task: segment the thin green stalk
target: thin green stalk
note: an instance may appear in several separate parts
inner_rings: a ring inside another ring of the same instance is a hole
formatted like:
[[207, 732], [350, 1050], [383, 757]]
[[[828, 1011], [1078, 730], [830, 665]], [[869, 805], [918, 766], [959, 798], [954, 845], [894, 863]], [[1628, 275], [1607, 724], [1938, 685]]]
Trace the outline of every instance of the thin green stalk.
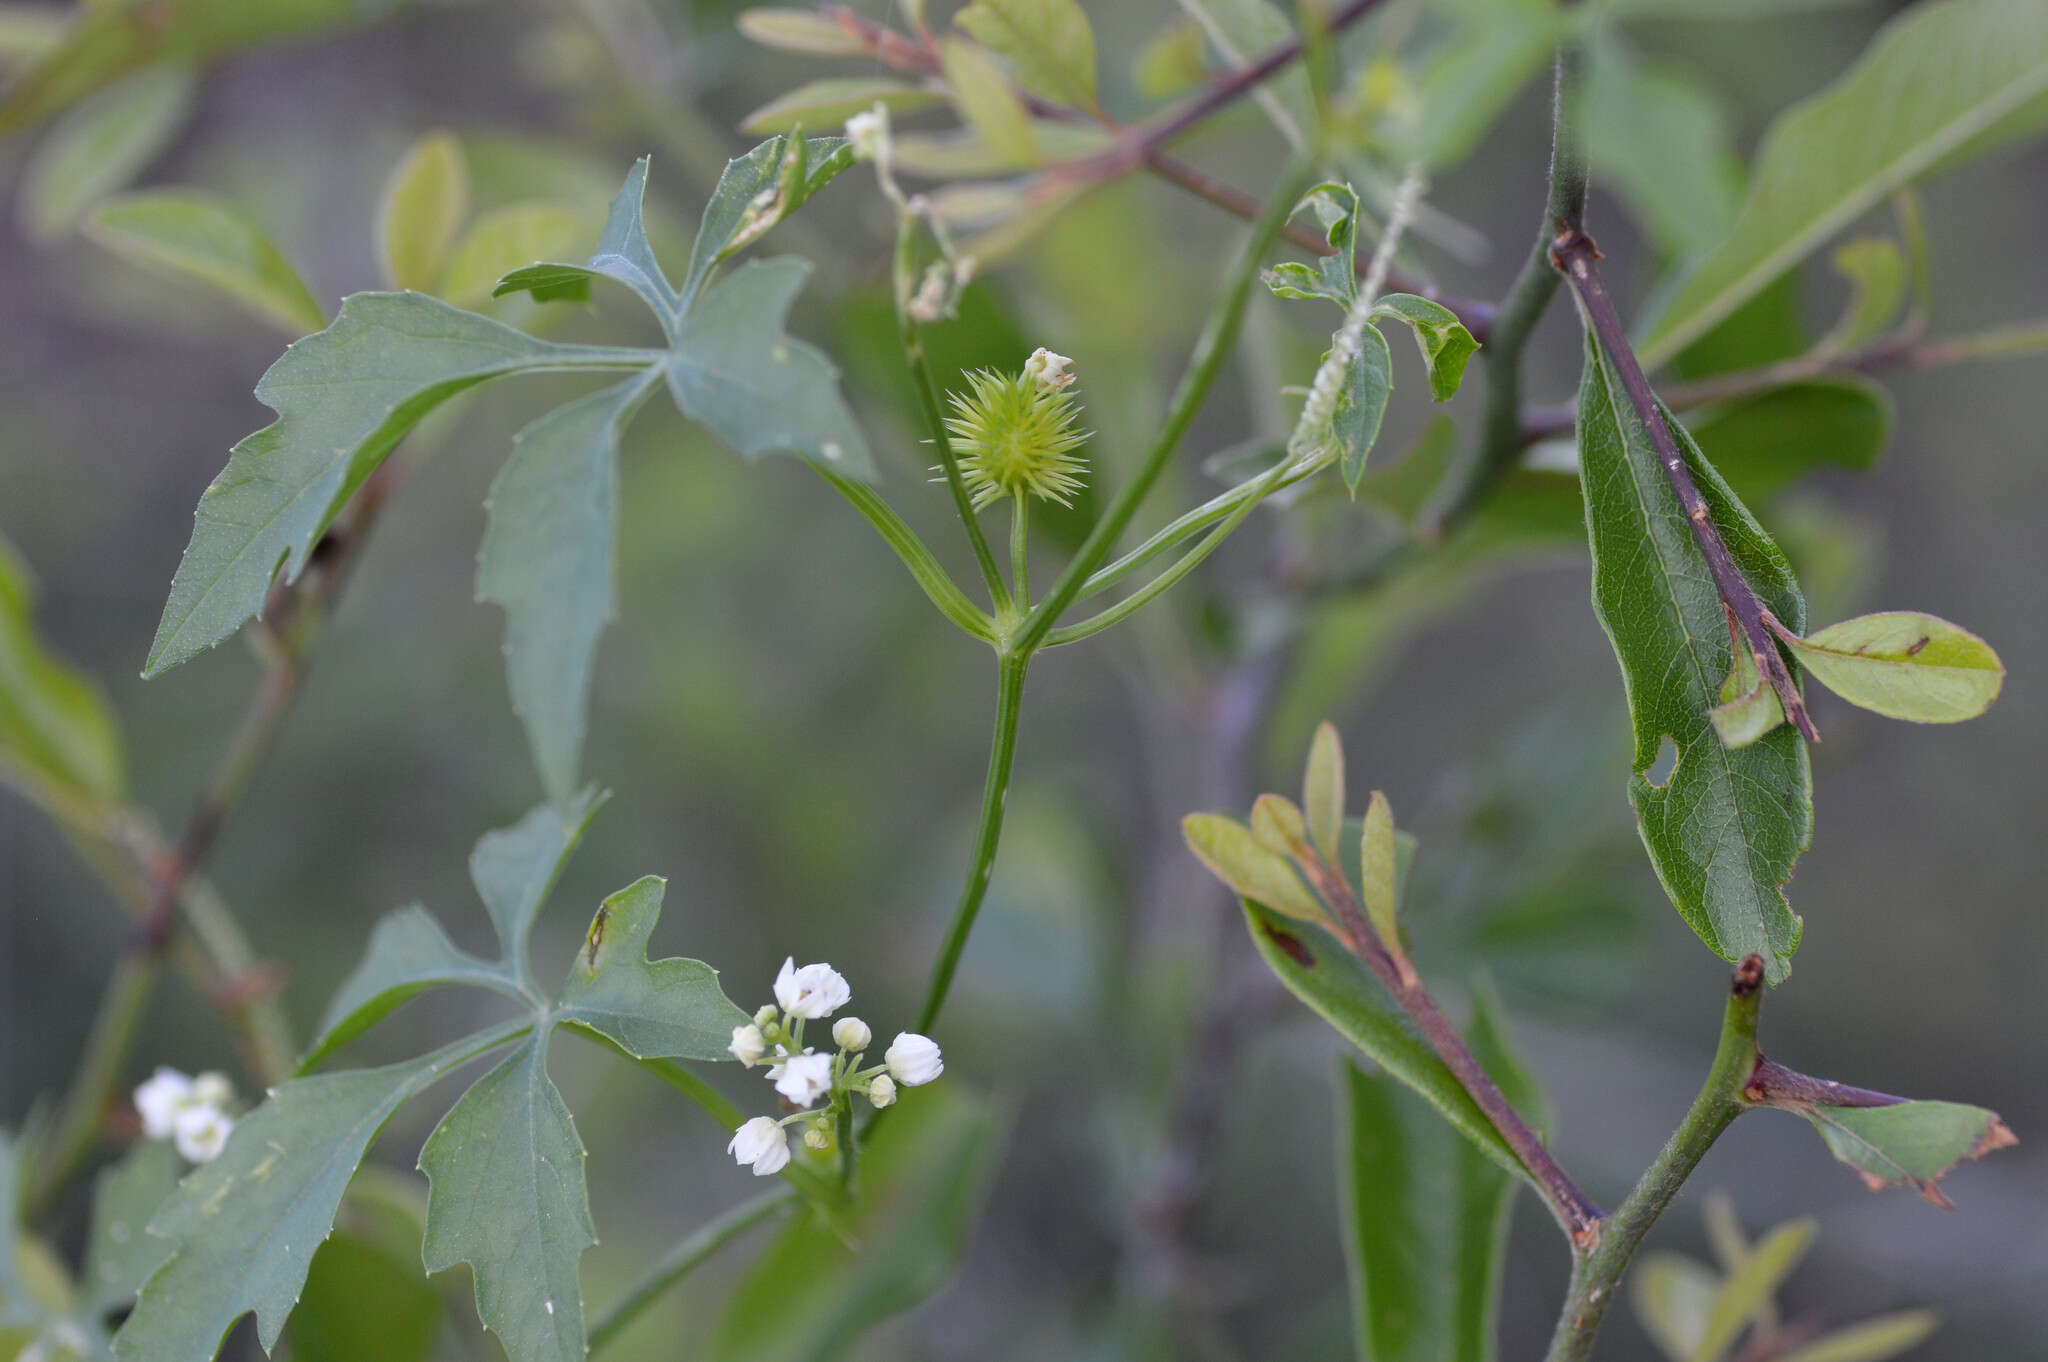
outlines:
[[[1086, 599], [1103, 591], [1162, 553], [1202, 530], [1228, 517], [1248, 498], [1257, 500], [1304, 480], [1321, 470], [1313, 467], [1295, 467], [1270, 490], [1261, 486], [1270, 469], [1235, 486], [1187, 512], [1157, 532], [1139, 546], [1089, 576], [1076, 596], [1077, 600]], [[1283, 465], [1292, 463], [1282, 450], [1281, 461]]]
[[161, 955], [130, 953], [121, 957], [104, 991], [75, 1078], [47, 1143], [48, 1155], [36, 1160], [36, 1175], [25, 1200], [24, 1218], [31, 1221], [42, 1219], [60, 1192], [82, 1171], [98, 1147], [106, 1107], [117, 1088], [146, 1009], [161, 962]]
[[993, 619], [966, 596], [917, 534], [881, 496], [864, 483], [843, 476], [814, 462], [811, 466], [874, 526], [885, 542], [896, 554], [928, 597], [946, 617], [971, 636], [993, 644], [998, 637]]
[[1029, 653], [1012, 651], [1001, 654], [993, 738], [972, 858], [951, 923], [931, 973], [927, 993], [914, 1030], [928, 1034], [944, 1004], [962, 954], [988, 888], [1001, 835], [1008, 787], [1015, 753], [1024, 682], [1029, 663]]
[[1012, 590], [1015, 605], [1028, 611], [1030, 599], [1028, 576], [1028, 521], [1030, 496], [1020, 493], [1011, 497], [1013, 507], [1010, 540]]
[[1747, 1107], [1743, 1093], [1758, 1059], [1757, 1033], [1764, 964], [1759, 956], [1749, 956], [1736, 968], [1724, 1014], [1717, 1052], [1707, 1079], [1681, 1124], [1623, 1204], [1605, 1219], [1599, 1242], [1591, 1253], [1576, 1260], [1566, 1300], [1545, 1362], [1583, 1362], [1590, 1355], [1601, 1320], [1616, 1295], [1624, 1272], [1646, 1234], [1720, 1135]]
[[1097, 567], [1106, 559], [1183, 438], [1232, 350], [1260, 264], [1285, 225], [1308, 182], [1308, 165], [1296, 160], [1283, 173], [1233, 267], [1223, 295], [1200, 336], [1160, 430], [1131, 481], [1117, 495], [1047, 595], [1011, 637], [1011, 648], [1026, 654], [1039, 645]]
[[641, 1276], [619, 1298], [596, 1315], [587, 1334], [587, 1351], [594, 1354], [621, 1333], [654, 1301], [696, 1267], [747, 1230], [790, 1206], [794, 1199], [793, 1189], [781, 1188], [746, 1201], [694, 1230], [649, 1264]]
[[1010, 608], [1009, 594], [967, 491], [947, 431], [938, 392], [915, 320], [909, 315], [908, 302], [914, 290], [915, 219], [906, 213], [899, 226], [894, 265], [894, 298], [899, 334], [924, 416], [949, 490], [998, 615]]

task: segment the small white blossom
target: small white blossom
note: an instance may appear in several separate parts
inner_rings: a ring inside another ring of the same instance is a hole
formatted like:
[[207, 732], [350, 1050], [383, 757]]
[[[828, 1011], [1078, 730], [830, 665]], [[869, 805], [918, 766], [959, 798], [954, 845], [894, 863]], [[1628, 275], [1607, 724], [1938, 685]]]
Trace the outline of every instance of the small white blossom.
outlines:
[[220, 1154], [233, 1127], [234, 1122], [217, 1107], [208, 1104], [187, 1106], [177, 1115], [174, 1134], [177, 1151], [188, 1161], [197, 1164], [209, 1162]]
[[886, 160], [889, 146], [889, 129], [886, 107], [878, 103], [873, 108], [854, 114], [846, 121], [845, 134], [859, 160]]
[[832, 1058], [827, 1055], [807, 1052], [789, 1058], [773, 1070], [776, 1091], [799, 1107], [809, 1107], [831, 1090]]
[[166, 1066], [159, 1066], [151, 1077], [136, 1089], [133, 1095], [134, 1104], [141, 1118], [146, 1137], [154, 1140], [169, 1139], [175, 1134], [178, 1113], [192, 1101], [193, 1081], [184, 1074]]
[[842, 1049], [853, 1052], [864, 1051], [872, 1041], [872, 1031], [865, 1022], [856, 1017], [844, 1017], [835, 1022], [832, 1031], [833, 1040]]
[[915, 1033], [899, 1033], [884, 1055], [887, 1068], [896, 1081], [908, 1086], [918, 1086], [933, 1081], [942, 1074], [944, 1065], [940, 1047], [929, 1038]]
[[767, 1044], [759, 1025], [747, 1024], [733, 1029], [731, 1042], [728, 1048], [731, 1054], [744, 1065], [750, 1068], [760, 1061], [766, 1052]]
[[850, 1001], [850, 988], [846, 980], [827, 963], [819, 962], [796, 968], [792, 957], [787, 957], [775, 981], [774, 993], [781, 1008], [796, 1018], [817, 1019], [829, 1016]]
[[728, 1151], [741, 1165], [751, 1165], [755, 1176], [771, 1176], [788, 1164], [790, 1157], [786, 1133], [780, 1124], [771, 1118], [763, 1116], [750, 1119], [738, 1128], [728, 1146]]
[[877, 1108], [887, 1107], [895, 1101], [897, 1093], [895, 1082], [887, 1073], [875, 1075], [869, 1082], [867, 1090], [870, 1102]]
[[1077, 377], [1067, 371], [1072, 359], [1040, 347], [1027, 360], [1023, 368], [1023, 375], [1033, 381], [1042, 392], [1059, 392], [1072, 385]]

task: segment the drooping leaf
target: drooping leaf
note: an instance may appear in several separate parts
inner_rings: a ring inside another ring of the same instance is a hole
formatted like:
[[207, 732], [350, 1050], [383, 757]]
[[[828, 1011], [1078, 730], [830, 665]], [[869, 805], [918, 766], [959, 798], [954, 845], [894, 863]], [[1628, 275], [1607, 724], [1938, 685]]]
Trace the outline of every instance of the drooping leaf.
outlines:
[[277, 421], [238, 443], [227, 466], [199, 501], [193, 537], [178, 570], [143, 675], [153, 676], [223, 639], [262, 609], [274, 576], [295, 580], [319, 536], [400, 439], [430, 410], [455, 394], [488, 379], [518, 371], [626, 368], [620, 350], [550, 343], [419, 294], [362, 293], [347, 299], [332, 327], [291, 345], [257, 385], [257, 398], [279, 413]]
[[312, 1071], [322, 1060], [420, 992], [440, 985], [467, 985], [491, 989], [524, 999], [515, 974], [507, 965], [482, 960], [454, 946], [436, 920], [416, 904], [390, 913], [377, 923], [362, 961], [333, 997], [309, 1051], [299, 1064], [300, 1073]]
[[921, 86], [884, 78], [831, 78], [812, 81], [757, 108], [740, 121], [741, 130], [751, 133], [786, 133], [799, 126], [838, 127], [853, 115], [881, 103], [893, 115], [930, 107], [945, 101], [941, 93]]
[[478, 841], [469, 861], [471, 879], [495, 926], [505, 963], [525, 975], [528, 938], [535, 918], [592, 818], [608, 797], [591, 788], [560, 805], [541, 804], [511, 827], [490, 832]]
[[1712, 97], [1678, 74], [1643, 67], [1611, 32], [1596, 31], [1586, 50], [1586, 68], [1575, 115], [1589, 161], [1597, 175], [1613, 187], [1665, 254], [1681, 260], [1699, 257], [1723, 240], [1741, 203], [1742, 173], [1723, 112]]
[[1468, 360], [1478, 349], [1478, 343], [1453, 313], [1440, 304], [1413, 294], [1395, 293], [1382, 296], [1373, 306], [1372, 315], [1404, 321], [1412, 330], [1429, 377], [1433, 400], [1444, 403], [1458, 392]]
[[1346, 792], [1345, 762], [1340, 737], [1334, 725], [1325, 720], [1317, 729], [1311, 743], [1304, 775], [1303, 807], [1307, 812], [1307, 824], [1313, 843], [1327, 861], [1335, 863], [1341, 858], [1340, 843], [1343, 829]]
[[480, 214], [450, 252], [435, 292], [457, 306], [474, 309], [490, 301], [499, 279], [531, 262], [563, 256], [587, 241], [595, 222], [576, 204], [551, 200], [533, 200], [507, 204]]
[[477, 598], [503, 606], [508, 611], [504, 649], [514, 709], [522, 720], [548, 796], [565, 801], [577, 789], [590, 681], [598, 637], [613, 611], [618, 445], [624, 425], [651, 388], [651, 371], [561, 406], [522, 429], [486, 500], [487, 529], [478, 556]]
[[1096, 56], [1093, 32], [1078, 0], [976, 0], [956, 14], [954, 21], [990, 50], [1009, 58], [1016, 68], [1018, 83], [1026, 90], [1057, 104], [1086, 110], [1096, 106]]
[[561, 1021], [594, 1029], [637, 1058], [728, 1059], [733, 1029], [747, 1022], [746, 1015], [725, 996], [717, 982], [717, 971], [699, 961], [674, 957], [649, 961], [646, 947], [661, 910], [666, 881], [650, 875], [605, 899], [596, 914], [559, 994], [557, 1015]]
[[80, 1289], [89, 1310], [99, 1315], [130, 1305], [146, 1280], [161, 1266], [171, 1246], [146, 1232], [151, 1218], [178, 1184], [179, 1162], [169, 1141], [138, 1141], [121, 1160], [102, 1170], [95, 1179], [90, 1232], [81, 1271]]
[[2005, 671], [1996, 653], [1982, 639], [1937, 617], [1918, 612], [1898, 611], [1865, 615], [1829, 626], [1790, 646], [1810, 674], [1841, 697], [1861, 707], [1895, 718], [1924, 723], [1960, 722], [1982, 714], [1999, 695]]
[[[1763, 956], [1773, 982], [1787, 976], [1801, 928], [1781, 889], [1811, 837], [1811, 776], [1805, 742], [1787, 725], [1738, 750], [1723, 746], [1708, 716], [1732, 667], [1725, 612], [1689, 525], [1610, 362], [1589, 332], [1578, 409], [1579, 463], [1592, 554], [1595, 608], [1621, 664], [1635, 739], [1629, 794], [1650, 859], [1675, 907], [1708, 946], [1731, 962], [1753, 952]], [[1783, 555], [1705, 459], [1675, 417], [1665, 417], [1735, 563], [1774, 614], [1796, 633], [1806, 609]], [[1676, 747], [1677, 765], [1661, 786], [1646, 778], [1667, 739]]]
[[747, 10], [735, 16], [735, 27], [748, 38], [767, 47], [817, 56], [862, 56], [868, 51], [861, 39], [825, 15], [798, 10], [773, 8], [764, 6]]
[[2033, 0], [1945, 0], [1904, 12], [1881, 30], [1857, 65], [1832, 84], [1779, 117], [1764, 135], [1744, 205], [1726, 241], [1697, 265], [1658, 320], [1640, 354], [1646, 369], [1662, 363], [1871, 207], [1929, 172], [2038, 130], [2048, 113], [2048, 9]]
[[93, 681], [47, 650], [33, 627], [34, 583], [29, 570], [8, 541], [0, 537], [0, 781], [15, 786], [82, 830], [94, 811], [119, 804], [126, 785], [124, 746], [114, 713]]
[[128, 185], [164, 151], [183, 125], [191, 109], [197, 79], [188, 67], [169, 64], [139, 72], [94, 96], [66, 114], [36, 148], [22, 172], [18, 214], [25, 234], [33, 241], [48, 242], [75, 227], [94, 204]]
[[149, 1232], [171, 1243], [170, 1257], [148, 1282], [113, 1343], [117, 1356], [144, 1362], [211, 1362], [232, 1324], [251, 1310], [257, 1314], [257, 1333], [266, 1350], [274, 1350], [286, 1316], [301, 1293], [314, 1252], [328, 1235], [343, 1194], [368, 1146], [398, 1107], [452, 1069], [530, 1028], [530, 1019], [473, 1035], [414, 1060], [376, 1068], [289, 1079], [236, 1125], [222, 1154], [189, 1174], [149, 1224]]
[[1416, 1091], [1495, 1164], [1521, 1177], [1529, 1175], [1453, 1074], [1391, 1002], [1376, 977], [1330, 933], [1311, 922], [1283, 917], [1258, 903], [1245, 900], [1246, 922], [1261, 956], [1290, 991], [1390, 1074]]
[[418, 1164], [431, 1181], [422, 1257], [428, 1272], [440, 1272], [465, 1262], [472, 1267], [479, 1318], [501, 1341], [511, 1362], [581, 1362], [585, 1354], [582, 1297], [576, 1268], [583, 1251], [596, 1242], [583, 1171], [585, 1152], [568, 1109], [546, 1072], [547, 1033], [538, 1030], [460, 1098], [424, 1145]]
[[451, 133], [441, 129], [426, 135], [413, 144], [388, 176], [381, 190], [375, 225], [378, 254], [387, 282], [394, 288], [431, 292], [470, 210], [469, 173], [461, 142]]
[[1941, 1101], [1913, 1101], [1873, 1107], [1810, 1106], [1803, 1110], [1836, 1158], [1856, 1170], [1873, 1191], [1892, 1185], [1910, 1185], [1931, 1203], [1948, 1209], [1950, 1204], [1937, 1183], [1955, 1164], [2016, 1143], [2014, 1135], [1995, 1113], [1979, 1107]]
[[1009, 83], [999, 64], [980, 46], [958, 39], [946, 39], [941, 42], [940, 56], [947, 85], [963, 122], [971, 126], [986, 144], [1020, 168], [1036, 165], [1043, 159], [1034, 134], [1030, 114]]
[[1893, 325], [1907, 303], [1909, 284], [1908, 261], [1897, 243], [1884, 237], [1861, 237], [1841, 244], [1831, 256], [1835, 269], [1851, 283], [1853, 297], [1837, 323], [1820, 344], [1829, 353], [1845, 353], [1872, 341]]
[[325, 327], [325, 313], [261, 224], [231, 201], [201, 190], [167, 189], [114, 197], [101, 204], [85, 222], [86, 234], [99, 245], [140, 266], [201, 281], [296, 339]]
[[445, 1312], [441, 1295], [425, 1277], [415, 1251], [402, 1257], [356, 1234], [338, 1231], [315, 1253], [302, 1296], [293, 1311], [287, 1336], [291, 1357], [301, 1362], [425, 1362], [435, 1354]]
[[1250, 829], [1235, 820], [1221, 815], [1197, 813], [1185, 816], [1182, 825], [1183, 835], [1193, 853], [1215, 876], [1236, 893], [1289, 917], [1312, 922], [1328, 922], [1328, 913], [1285, 857], [1261, 844]]

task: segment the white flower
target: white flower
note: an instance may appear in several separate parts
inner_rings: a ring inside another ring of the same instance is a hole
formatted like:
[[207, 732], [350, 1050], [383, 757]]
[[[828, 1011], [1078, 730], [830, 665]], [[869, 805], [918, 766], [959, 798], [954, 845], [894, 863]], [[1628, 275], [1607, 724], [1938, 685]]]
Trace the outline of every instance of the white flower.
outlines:
[[931, 1082], [942, 1074], [944, 1066], [940, 1047], [929, 1038], [915, 1033], [899, 1033], [885, 1054], [885, 1064], [895, 1080], [909, 1086], [916, 1086]]
[[166, 1066], [159, 1066], [151, 1077], [136, 1089], [133, 1095], [134, 1104], [142, 1120], [146, 1138], [159, 1140], [171, 1138], [175, 1133], [178, 1114], [193, 1100], [193, 1081], [182, 1073]]
[[773, 1072], [776, 1091], [799, 1107], [809, 1107], [831, 1089], [833, 1059], [827, 1055], [807, 1052], [789, 1058]]
[[817, 1019], [829, 1016], [850, 1001], [850, 987], [845, 979], [827, 963], [819, 962], [796, 968], [791, 957], [786, 959], [774, 983], [774, 993], [781, 1007], [792, 1016], [805, 1019]]
[[853, 146], [856, 158], [862, 160], [886, 159], [888, 146], [889, 128], [886, 107], [878, 102], [872, 109], [853, 114], [847, 121], [844, 133]]
[[221, 1153], [234, 1124], [219, 1108], [209, 1104], [187, 1106], [178, 1113], [175, 1123], [175, 1143], [179, 1154], [192, 1163], [199, 1164], [209, 1162]]
[[866, 1023], [856, 1017], [846, 1017], [835, 1022], [832, 1032], [833, 1041], [841, 1048], [855, 1053], [866, 1050], [872, 1039], [872, 1032]]
[[733, 1029], [731, 1042], [729, 1048], [730, 1053], [744, 1065], [750, 1068], [761, 1060], [766, 1051], [766, 1041], [759, 1027], [753, 1024], [747, 1024]]
[[190, 1094], [191, 1102], [225, 1109], [233, 1099], [232, 1082], [223, 1074], [217, 1071], [207, 1071], [196, 1076], [192, 1081]]
[[1041, 391], [1054, 392], [1063, 390], [1075, 382], [1076, 376], [1066, 371], [1072, 362], [1070, 358], [1040, 347], [1027, 360], [1023, 368], [1024, 376], [1033, 380]]
[[895, 1082], [887, 1073], [875, 1075], [869, 1082], [867, 1090], [870, 1102], [877, 1108], [887, 1107], [895, 1101], [897, 1093]]
[[728, 1146], [728, 1150], [742, 1166], [750, 1164], [755, 1176], [771, 1176], [788, 1164], [790, 1157], [786, 1133], [781, 1125], [772, 1118], [763, 1116], [750, 1119], [738, 1128]]

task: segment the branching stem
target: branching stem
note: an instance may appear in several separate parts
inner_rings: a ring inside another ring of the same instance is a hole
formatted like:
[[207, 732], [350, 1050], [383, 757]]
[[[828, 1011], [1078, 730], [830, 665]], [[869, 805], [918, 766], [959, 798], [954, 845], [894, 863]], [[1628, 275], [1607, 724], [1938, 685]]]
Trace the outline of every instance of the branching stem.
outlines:
[[587, 1351], [593, 1355], [631, 1325], [656, 1299], [713, 1254], [752, 1227], [786, 1210], [796, 1200], [792, 1189], [785, 1187], [754, 1197], [698, 1227], [649, 1264], [638, 1279], [619, 1298], [594, 1316], [587, 1337]]

